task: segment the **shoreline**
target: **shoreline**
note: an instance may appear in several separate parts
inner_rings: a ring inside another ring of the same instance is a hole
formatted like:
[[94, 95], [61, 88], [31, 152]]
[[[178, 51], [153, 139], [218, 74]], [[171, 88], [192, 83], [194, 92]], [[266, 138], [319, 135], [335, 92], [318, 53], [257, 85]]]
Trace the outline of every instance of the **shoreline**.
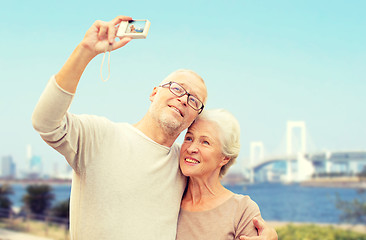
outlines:
[[40, 185], [44, 184], [49, 185], [70, 185], [71, 187], [71, 179], [0, 179], [0, 185], [5, 185], [3, 184], [12, 185], [16, 184], [25, 185]]
[[[320, 187], [351, 188], [355, 188], [366, 189], [366, 179], [362, 179], [355, 177], [334, 177], [332, 178], [317, 178], [303, 181], [297, 183], [301, 186], [308, 187]], [[71, 185], [72, 179], [0, 179], [0, 185], [8, 184], [9, 185], [15, 184], [28, 185], [39, 185], [43, 184], [52, 185]], [[240, 186], [244, 186], [249, 183], [235, 182], [225, 182], [224, 185], [229, 185], [233, 186], [237, 185]], [[292, 183], [280, 183], [286, 185]], [[273, 184], [279, 184], [277, 182]]]
[[365, 225], [359, 224], [351, 225], [353, 224], [341, 223], [327, 223], [307, 222], [293, 222], [273, 221], [269, 221], [265, 220], [268, 225], [274, 228], [278, 228], [287, 226], [288, 225], [293, 225], [297, 226], [306, 225], [314, 225], [324, 227], [330, 227], [339, 228], [344, 230], [348, 230], [361, 233], [366, 234], [366, 223]]
[[355, 177], [349, 178], [351, 177], [338, 177], [336, 178], [320, 178], [312, 179], [301, 182], [300, 183], [301, 186], [310, 187], [326, 187], [345, 188], [353, 188], [366, 189], [366, 180]]

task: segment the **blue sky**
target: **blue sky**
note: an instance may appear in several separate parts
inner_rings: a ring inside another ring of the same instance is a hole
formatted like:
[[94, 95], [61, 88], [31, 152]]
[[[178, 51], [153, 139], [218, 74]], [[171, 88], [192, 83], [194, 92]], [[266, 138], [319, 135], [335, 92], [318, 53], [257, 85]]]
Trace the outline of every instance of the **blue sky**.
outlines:
[[111, 79], [105, 83], [101, 81], [99, 72], [102, 56], [96, 57], [87, 68], [78, 87], [78, 91], [70, 110], [75, 113], [103, 115], [115, 121], [137, 122], [145, 113], [149, 105], [148, 97], [152, 89], [172, 71], [182, 68], [193, 69], [205, 79], [209, 92], [207, 108], [226, 108], [236, 116], [241, 124], [242, 147], [239, 162], [245, 161], [249, 155], [249, 142], [254, 141], [263, 141], [267, 155], [285, 152], [285, 140], [286, 122], [290, 120], [305, 120], [312, 150], [366, 150], [366, 115], [365, 110], [366, 70], [366, 14], [366, 1], [271, 1], [267, 0], [261, 1], [146, 1], [9, 1], [2, 3], [0, 11], [1, 38], [0, 43], [1, 88], [0, 101], [0, 157], [12, 154], [20, 170], [26, 166], [26, 145], [31, 143], [33, 153], [42, 157], [46, 169], [53, 169], [56, 163], [60, 168], [66, 163], [61, 156], [45, 144], [31, 126], [31, 113], [50, 76], [58, 71], [95, 20], [109, 21], [118, 15], [127, 15], [137, 19], [150, 19], [151, 25], [147, 39], [134, 41], [111, 55]]

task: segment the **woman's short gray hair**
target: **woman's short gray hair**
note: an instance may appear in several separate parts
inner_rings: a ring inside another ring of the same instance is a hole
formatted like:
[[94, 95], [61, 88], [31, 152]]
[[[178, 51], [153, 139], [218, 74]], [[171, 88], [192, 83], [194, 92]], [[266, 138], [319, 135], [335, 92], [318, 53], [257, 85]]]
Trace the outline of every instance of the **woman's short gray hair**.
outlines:
[[222, 151], [223, 155], [230, 158], [229, 162], [221, 168], [219, 177], [222, 177], [226, 173], [230, 166], [234, 164], [239, 154], [240, 150], [240, 127], [239, 123], [235, 117], [231, 113], [226, 110], [222, 109], [213, 109], [211, 110], [204, 110], [196, 119], [196, 121], [201, 119], [216, 123], [220, 134], [219, 138], [222, 146]]

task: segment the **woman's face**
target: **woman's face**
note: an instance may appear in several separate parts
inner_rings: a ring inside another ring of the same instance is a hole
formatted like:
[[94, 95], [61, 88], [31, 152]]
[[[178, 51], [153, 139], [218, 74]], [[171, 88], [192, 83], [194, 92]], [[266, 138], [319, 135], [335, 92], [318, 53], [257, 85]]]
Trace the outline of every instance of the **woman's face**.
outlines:
[[221, 145], [218, 127], [215, 123], [205, 120], [198, 120], [189, 128], [186, 134], [181, 148], [180, 157], [180, 168], [185, 176], [201, 178], [209, 177], [216, 173], [219, 173], [222, 166], [228, 162], [228, 158], [222, 154], [222, 147]]

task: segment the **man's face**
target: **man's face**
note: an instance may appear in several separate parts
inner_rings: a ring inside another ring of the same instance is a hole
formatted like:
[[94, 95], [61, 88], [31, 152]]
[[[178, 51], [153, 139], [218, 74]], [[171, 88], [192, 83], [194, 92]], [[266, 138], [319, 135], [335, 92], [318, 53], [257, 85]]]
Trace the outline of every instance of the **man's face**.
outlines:
[[[152, 116], [164, 130], [173, 134], [178, 134], [188, 127], [198, 115], [198, 111], [195, 110], [187, 104], [187, 95], [180, 97], [175, 96], [169, 89], [168, 87], [156, 87], [150, 97], [152, 103], [149, 110]], [[175, 82], [184, 87], [187, 92], [196, 97], [203, 102], [206, 100], [207, 94], [206, 88], [202, 80], [192, 73], [188, 72], [178, 72], [166, 79], [166, 82]]]

